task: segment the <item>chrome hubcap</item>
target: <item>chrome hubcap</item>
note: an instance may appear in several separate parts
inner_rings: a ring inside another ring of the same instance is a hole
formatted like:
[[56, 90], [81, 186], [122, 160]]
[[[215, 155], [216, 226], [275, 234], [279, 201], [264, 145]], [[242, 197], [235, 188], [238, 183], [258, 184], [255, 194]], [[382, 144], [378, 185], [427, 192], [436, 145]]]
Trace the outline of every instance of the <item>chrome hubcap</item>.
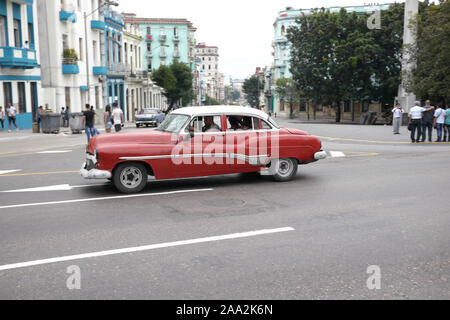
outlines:
[[279, 175], [284, 177], [289, 175], [292, 171], [292, 164], [291, 162], [287, 160], [281, 159], [278, 164], [279, 165], [278, 172]]
[[123, 186], [124, 186], [131, 189], [137, 187], [142, 181], [143, 177], [142, 173], [138, 168], [134, 167], [128, 167], [123, 170], [122, 171], [120, 175], [120, 180]]

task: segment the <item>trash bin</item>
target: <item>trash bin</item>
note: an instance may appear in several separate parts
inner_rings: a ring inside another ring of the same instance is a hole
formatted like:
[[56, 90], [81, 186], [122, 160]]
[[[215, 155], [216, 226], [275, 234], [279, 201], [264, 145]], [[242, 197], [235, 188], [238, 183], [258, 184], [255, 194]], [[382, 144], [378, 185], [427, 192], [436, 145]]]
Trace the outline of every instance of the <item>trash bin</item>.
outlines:
[[40, 129], [39, 123], [35, 122], [33, 122], [33, 131], [31, 132], [35, 133], [39, 133]]
[[73, 134], [78, 134], [82, 133], [84, 129], [82, 126], [83, 113], [71, 113], [70, 116], [69, 121], [71, 130]]
[[59, 113], [45, 113], [40, 115], [41, 122], [42, 126], [42, 132], [47, 134], [52, 133], [59, 133], [60, 129], [60, 117], [61, 117]]
[[360, 124], [363, 125], [367, 124], [368, 119], [369, 115], [366, 113], [365, 114], [361, 114], [360, 120]]
[[376, 122], [377, 118], [377, 112], [371, 111], [368, 116], [367, 125], [372, 125]]

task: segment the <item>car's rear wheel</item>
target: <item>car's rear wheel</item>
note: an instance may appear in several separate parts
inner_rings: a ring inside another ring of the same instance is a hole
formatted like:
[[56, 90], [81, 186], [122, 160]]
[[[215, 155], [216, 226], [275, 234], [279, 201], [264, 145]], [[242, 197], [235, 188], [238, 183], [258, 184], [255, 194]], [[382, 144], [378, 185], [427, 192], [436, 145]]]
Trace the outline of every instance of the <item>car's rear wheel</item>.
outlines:
[[121, 192], [129, 194], [133, 193], [137, 193], [143, 190], [147, 183], [148, 179], [148, 174], [147, 170], [144, 165], [137, 163], [122, 163], [115, 169], [113, 177], [113, 182], [116, 188]]
[[271, 167], [271, 169], [275, 171], [275, 172], [273, 176], [276, 181], [283, 182], [289, 181], [293, 179], [297, 173], [298, 167], [298, 163], [296, 159], [290, 158], [282, 158], [280, 159], [272, 160]]
[[136, 127], [139, 128], [141, 126], [138, 124], [136, 124]]

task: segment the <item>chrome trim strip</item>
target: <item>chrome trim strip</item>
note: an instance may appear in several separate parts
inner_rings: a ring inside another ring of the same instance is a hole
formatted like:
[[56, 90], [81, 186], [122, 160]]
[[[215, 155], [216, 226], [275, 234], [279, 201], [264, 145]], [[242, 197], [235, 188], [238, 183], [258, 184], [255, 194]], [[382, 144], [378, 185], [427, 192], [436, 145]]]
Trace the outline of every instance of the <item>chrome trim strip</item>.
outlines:
[[149, 160], [170, 159], [189, 158], [206, 157], [221, 158], [236, 159], [245, 161], [252, 165], [258, 166], [266, 163], [269, 159], [269, 155], [261, 155], [247, 156], [242, 154], [226, 153], [220, 153], [215, 154], [195, 154], [169, 155], [151, 156], [129, 157], [122, 157], [118, 159], [123, 160], [132, 161], [145, 160]]

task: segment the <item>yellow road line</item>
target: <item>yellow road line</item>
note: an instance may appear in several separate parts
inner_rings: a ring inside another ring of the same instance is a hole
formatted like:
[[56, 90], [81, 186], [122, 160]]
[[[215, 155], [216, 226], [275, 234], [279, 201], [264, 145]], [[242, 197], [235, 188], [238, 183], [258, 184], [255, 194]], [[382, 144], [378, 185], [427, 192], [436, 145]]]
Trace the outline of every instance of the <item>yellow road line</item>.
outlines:
[[6, 177], [23, 176], [42, 175], [60, 174], [77, 173], [80, 171], [56, 171], [54, 172], [46, 172], [28, 173], [14, 174], [10, 174], [0, 175], [0, 179], [2, 177]]
[[42, 152], [48, 151], [59, 150], [69, 150], [80, 149], [84, 146], [77, 145], [79, 146], [67, 147], [65, 147], [56, 149], [54, 148], [50, 149], [46, 149], [37, 151], [20, 153], [13, 153], [2, 155], [0, 155], [0, 158], [15, 157], [25, 155], [29, 155], [38, 154]]

